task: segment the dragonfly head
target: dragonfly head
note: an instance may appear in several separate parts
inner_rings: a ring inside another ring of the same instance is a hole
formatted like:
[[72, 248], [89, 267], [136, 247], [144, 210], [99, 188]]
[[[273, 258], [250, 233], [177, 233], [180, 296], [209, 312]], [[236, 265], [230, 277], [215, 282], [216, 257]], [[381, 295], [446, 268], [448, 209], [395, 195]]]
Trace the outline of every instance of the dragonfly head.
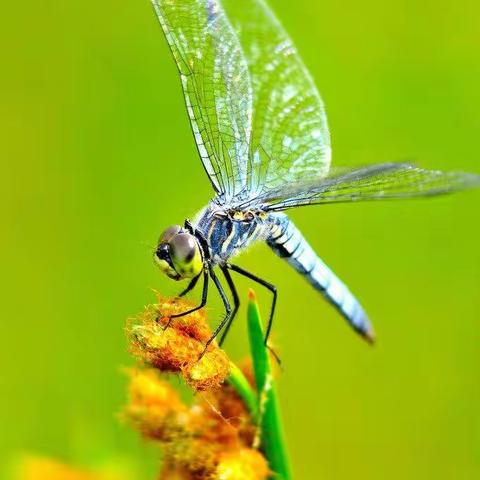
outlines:
[[189, 278], [193, 278], [200, 274], [203, 268], [203, 261], [202, 256], [197, 238], [186, 230], [178, 225], [174, 225], [165, 230], [160, 237], [159, 242], [154, 254], [154, 259], [159, 268], [168, 276], [173, 279], [178, 280]]

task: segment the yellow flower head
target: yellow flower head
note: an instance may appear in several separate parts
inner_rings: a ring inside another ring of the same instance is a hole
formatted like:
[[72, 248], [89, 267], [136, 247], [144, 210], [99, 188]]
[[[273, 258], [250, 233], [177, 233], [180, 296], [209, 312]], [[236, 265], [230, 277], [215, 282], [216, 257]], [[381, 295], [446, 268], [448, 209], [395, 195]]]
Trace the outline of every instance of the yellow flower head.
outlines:
[[163, 439], [171, 427], [178, 422], [177, 416], [187, 411], [186, 406], [181, 402], [177, 394], [172, 388], [169, 383], [159, 378], [157, 372], [152, 369], [130, 369], [128, 372], [131, 378], [129, 388], [129, 401], [124, 410], [124, 415], [132, 425], [146, 437], [159, 440]]
[[35, 480], [39, 479], [60, 480], [98, 480], [101, 478], [92, 473], [83, 471], [69, 466], [52, 459], [41, 457], [29, 456], [24, 458], [19, 466], [16, 479], [21, 480]]
[[88, 470], [73, 467], [50, 458], [31, 455], [27, 455], [21, 459], [14, 473], [14, 480], [125, 480], [126, 476], [110, 469], [92, 472]]
[[211, 478], [213, 480], [263, 480], [269, 476], [270, 472], [267, 462], [263, 455], [259, 452], [251, 448], [244, 448], [237, 451], [227, 453], [222, 455], [215, 471]]

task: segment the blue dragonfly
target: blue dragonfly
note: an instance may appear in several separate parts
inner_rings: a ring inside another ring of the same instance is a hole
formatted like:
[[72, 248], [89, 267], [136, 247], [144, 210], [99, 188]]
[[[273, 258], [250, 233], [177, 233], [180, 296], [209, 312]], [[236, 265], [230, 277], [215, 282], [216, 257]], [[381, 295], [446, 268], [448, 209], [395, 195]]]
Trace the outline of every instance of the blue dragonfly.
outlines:
[[[277, 296], [275, 285], [232, 263], [232, 259], [256, 241], [264, 241], [279, 256], [284, 259], [335, 307], [353, 329], [371, 343], [375, 337], [365, 310], [347, 287], [318, 256], [285, 212], [291, 208], [309, 205], [384, 199], [397, 199], [444, 194], [479, 185], [480, 176], [466, 173], [421, 169], [410, 163], [387, 163], [350, 168], [331, 168], [331, 146], [324, 105], [312, 79], [291, 40], [266, 4], [260, 0], [154, 0], [154, 7], [177, 67], [193, 135], [201, 161], [215, 193], [214, 197], [193, 221], [186, 220], [183, 226], [174, 225], [162, 233], [153, 257], [161, 270], [174, 280], [189, 279], [189, 285], [179, 294], [184, 297], [203, 278], [202, 300], [198, 306], [177, 316], [185, 315], [206, 305], [210, 278], [220, 294], [226, 313], [206, 346], [223, 331], [220, 341], [222, 343], [239, 307], [239, 298], [231, 272], [245, 276], [270, 290], [273, 295], [265, 341], [271, 330]], [[233, 306], [217, 274], [220, 269], [230, 291]]]

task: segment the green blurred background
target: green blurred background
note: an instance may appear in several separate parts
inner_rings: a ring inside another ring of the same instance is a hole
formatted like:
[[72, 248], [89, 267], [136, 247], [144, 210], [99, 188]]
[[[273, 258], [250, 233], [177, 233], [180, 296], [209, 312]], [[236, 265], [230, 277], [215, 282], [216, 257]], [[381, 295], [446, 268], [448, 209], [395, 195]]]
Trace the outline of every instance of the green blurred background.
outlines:
[[[176, 72], [149, 1], [104, 2], [47, 0], [43, 2], [10, 2], [2, 7], [1, 144], [2, 187], [1, 284], [0, 465], [5, 465], [21, 452], [40, 453], [84, 466], [114, 463], [136, 478], [155, 478], [157, 453], [117, 420], [124, 397], [125, 380], [120, 367], [131, 364], [123, 332], [124, 320], [153, 299], [149, 287], [173, 294], [179, 286], [160, 275], [151, 262], [151, 250], [162, 228], [194, 214], [212, 195], [192, 140]], [[480, 478], [479, 285], [480, 276], [479, 221], [480, 191], [437, 199], [318, 207], [295, 211], [292, 216], [321, 255], [360, 297], [374, 321], [380, 342], [371, 349], [348, 330], [342, 319], [298, 276], [262, 245], [254, 248], [237, 262], [277, 284], [280, 294], [274, 334], [285, 367], [279, 383], [287, 433], [297, 479], [467, 479]], [[350, 164], [414, 159], [425, 166], [480, 172], [480, 5], [474, 0], [381, 2], [377, 0], [336, 2], [305, 0], [270, 2], [296, 43], [327, 104], [336, 164]], [[243, 308], [226, 346], [235, 359], [247, 352]], [[218, 319], [222, 310], [214, 300], [210, 306], [212, 322]], [[244, 299], [249, 283], [239, 282]], [[269, 298], [259, 291], [265, 309]]]

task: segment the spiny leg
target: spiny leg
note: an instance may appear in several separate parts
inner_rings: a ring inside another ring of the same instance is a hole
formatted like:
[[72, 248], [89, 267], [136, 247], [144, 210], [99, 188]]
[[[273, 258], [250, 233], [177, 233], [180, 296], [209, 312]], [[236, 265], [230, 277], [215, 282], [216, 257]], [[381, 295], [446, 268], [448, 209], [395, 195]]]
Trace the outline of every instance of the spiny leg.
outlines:
[[206, 343], [203, 351], [199, 358], [202, 358], [209, 346], [229, 320], [232, 312], [231, 306], [227, 296], [218, 278], [212, 268], [211, 268], [209, 272], [212, 279], [219, 293], [225, 308], [226, 314], [209, 339]]
[[[208, 269], [209, 268], [205, 267], [203, 273], [204, 280], [202, 293], [202, 297], [201, 301], [199, 305], [191, 309], [181, 313], [177, 314], [171, 315], [165, 327], [163, 328], [167, 329], [170, 325], [173, 319], [187, 315], [192, 313], [204, 307], [207, 303], [208, 291], [209, 280]], [[196, 283], [195, 279], [193, 279], [185, 291], [179, 295], [182, 296], [189, 291], [194, 287]], [[196, 278], [198, 281], [199, 274]]]
[[224, 331], [219, 342], [219, 346], [222, 346], [235, 317], [239, 308], [240, 304], [239, 296], [229, 271], [226, 266], [221, 266], [221, 269], [224, 275], [231, 292], [234, 304], [233, 310], [228, 322], [225, 327]]
[[277, 297], [277, 291], [276, 287], [272, 284], [263, 279], [235, 265], [229, 264], [226, 267], [258, 283], [266, 288], [272, 292], [273, 296], [268, 323], [267, 322], [267, 327], [264, 342], [267, 347], [268, 338], [270, 334], [273, 323], [273, 319], [276, 305]]

